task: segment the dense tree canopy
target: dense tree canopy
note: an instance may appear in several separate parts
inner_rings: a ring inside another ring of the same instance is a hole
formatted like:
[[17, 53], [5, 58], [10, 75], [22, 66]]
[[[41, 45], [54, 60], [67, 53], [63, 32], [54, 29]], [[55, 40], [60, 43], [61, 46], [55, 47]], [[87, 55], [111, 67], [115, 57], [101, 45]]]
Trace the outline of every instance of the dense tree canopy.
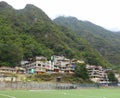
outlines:
[[84, 64], [76, 63], [75, 70], [75, 76], [81, 78], [85, 80], [89, 80], [89, 77], [88, 72], [86, 68], [86, 65]]
[[111, 82], [118, 82], [118, 80], [115, 76], [114, 72], [110, 71], [109, 73], [108, 71], [108, 80]]

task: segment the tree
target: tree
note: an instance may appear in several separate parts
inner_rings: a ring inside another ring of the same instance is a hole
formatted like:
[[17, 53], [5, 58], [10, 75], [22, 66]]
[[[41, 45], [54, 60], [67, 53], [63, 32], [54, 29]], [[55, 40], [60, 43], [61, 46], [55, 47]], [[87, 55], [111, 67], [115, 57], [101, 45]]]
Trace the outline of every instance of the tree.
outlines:
[[108, 80], [111, 82], [118, 82], [118, 80], [115, 76], [115, 74], [111, 71], [109, 72], [108, 73]]
[[8, 43], [4, 43], [6, 44], [0, 44], [0, 56], [1, 54], [0, 59], [0, 65], [5, 66], [9, 66], [13, 67], [19, 64], [19, 63], [22, 59], [23, 55], [22, 50], [21, 48], [14, 44]]
[[76, 62], [75, 71], [75, 76], [81, 78], [85, 80], [89, 79], [88, 70], [87, 72], [86, 65], [85, 64], [77, 63]]

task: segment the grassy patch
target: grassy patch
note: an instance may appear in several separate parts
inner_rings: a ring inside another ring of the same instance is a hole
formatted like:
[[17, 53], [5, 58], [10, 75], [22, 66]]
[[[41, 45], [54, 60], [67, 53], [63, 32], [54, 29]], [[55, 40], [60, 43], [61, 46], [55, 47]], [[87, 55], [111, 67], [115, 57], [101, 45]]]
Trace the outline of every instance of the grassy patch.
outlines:
[[92, 89], [87, 89], [71, 90], [44, 90], [28, 91], [0, 91], [0, 98], [14, 98], [12, 97], [17, 98], [120, 98], [120, 88], [109, 88], [111, 89], [105, 88], [98, 88], [100, 89], [90, 88]]

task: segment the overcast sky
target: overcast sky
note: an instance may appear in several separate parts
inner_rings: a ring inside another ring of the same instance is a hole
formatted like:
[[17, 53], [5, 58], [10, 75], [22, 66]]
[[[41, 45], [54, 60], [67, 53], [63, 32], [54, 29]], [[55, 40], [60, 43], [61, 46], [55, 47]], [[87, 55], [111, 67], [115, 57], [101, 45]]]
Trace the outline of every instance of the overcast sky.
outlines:
[[94, 23], [110, 30], [117, 31], [119, 30], [120, 32], [120, 0], [0, 0], [1, 1], [5, 1], [9, 4], [11, 5], [16, 9], [20, 9], [24, 8], [26, 4], [32, 4], [38, 7], [44, 11], [51, 19], [53, 19], [61, 15], [64, 16], [73, 16], [79, 19], [80, 20], [86, 20]]

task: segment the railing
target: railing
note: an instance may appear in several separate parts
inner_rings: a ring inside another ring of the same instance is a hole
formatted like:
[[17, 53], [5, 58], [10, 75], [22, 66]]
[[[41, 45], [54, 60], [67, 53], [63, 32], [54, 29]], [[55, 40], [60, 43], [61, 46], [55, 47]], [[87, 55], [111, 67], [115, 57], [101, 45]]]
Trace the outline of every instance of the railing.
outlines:
[[74, 89], [89, 88], [97, 88], [105, 86], [105, 88], [107, 84], [107, 88], [109, 86], [114, 86], [118, 87], [116, 83], [110, 83], [104, 84], [106, 83], [102, 84], [96, 84], [98, 83], [94, 84], [71, 84], [65, 83], [67, 84], [63, 83], [58, 83], [60, 82], [56, 83], [45, 83], [31, 82], [0, 82], [0, 90], [63, 90]]

